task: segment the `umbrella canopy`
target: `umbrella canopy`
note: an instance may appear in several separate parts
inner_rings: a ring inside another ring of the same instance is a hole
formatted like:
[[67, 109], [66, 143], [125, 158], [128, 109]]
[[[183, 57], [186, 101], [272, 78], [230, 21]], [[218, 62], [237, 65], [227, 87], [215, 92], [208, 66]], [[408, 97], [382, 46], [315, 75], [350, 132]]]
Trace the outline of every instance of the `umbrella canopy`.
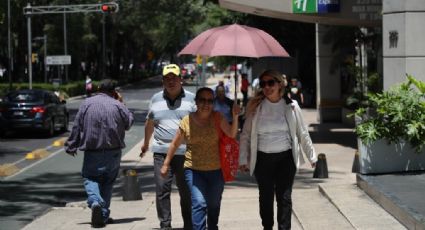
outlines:
[[230, 56], [251, 57], [256, 58], [270, 56], [290, 57], [289, 55], [283, 47], [269, 34], [259, 29], [251, 27], [235, 24], [213, 28], [203, 32], [193, 39], [178, 55], [187, 54], [209, 56], [211, 57], [216, 56]]

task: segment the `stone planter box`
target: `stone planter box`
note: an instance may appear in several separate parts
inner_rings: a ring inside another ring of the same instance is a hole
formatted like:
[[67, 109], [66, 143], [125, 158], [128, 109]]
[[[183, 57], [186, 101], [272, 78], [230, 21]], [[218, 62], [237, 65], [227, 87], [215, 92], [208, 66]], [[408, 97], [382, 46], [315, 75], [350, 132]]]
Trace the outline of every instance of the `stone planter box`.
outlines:
[[359, 172], [362, 174], [375, 174], [392, 173], [425, 170], [425, 149], [420, 153], [416, 153], [412, 147], [408, 144], [404, 143], [393, 144], [389, 145], [386, 140], [379, 140], [369, 145], [363, 144], [360, 139], [358, 139], [359, 161]]

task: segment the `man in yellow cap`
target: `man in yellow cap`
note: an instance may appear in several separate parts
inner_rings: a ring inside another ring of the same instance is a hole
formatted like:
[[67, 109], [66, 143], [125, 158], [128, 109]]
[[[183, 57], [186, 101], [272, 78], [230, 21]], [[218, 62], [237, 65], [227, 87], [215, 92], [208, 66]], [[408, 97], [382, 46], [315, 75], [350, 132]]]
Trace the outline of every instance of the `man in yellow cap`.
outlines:
[[196, 110], [194, 99], [195, 95], [192, 93], [183, 89], [182, 86], [179, 66], [174, 64], [170, 64], [163, 67], [162, 77], [163, 90], [155, 94], [151, 99], [149, 110], [146, 118], [144, 143], [141, 148], [141, 152], [140, 157], [143, 157], [149, 148], [151, 136], [154, 135], [154, 137], [151, 149], [154, 155], [154, 175], [156, 186], [156, 201], [157, 215], [160, 222], [160, 229], [171, 229], [171, 203], [170, 199], [173, 176], [176, 175], [176, 182], [179, 192], [182, 215], [184, 222], [184, 230], [188, 230], [192, 229], [191, 212], [191, 196], [184, 179], [184, 173], [183, 164], [185, 159], [184, 154], [186, 149], [186, 145], [181, 145], [177, 151], [171, 163], [171, 170], [168, 171], [168, 176], [164, 179], [159, 172], [165, 159], [168, 148], [179, 127], [179, 123], [184, 116]]

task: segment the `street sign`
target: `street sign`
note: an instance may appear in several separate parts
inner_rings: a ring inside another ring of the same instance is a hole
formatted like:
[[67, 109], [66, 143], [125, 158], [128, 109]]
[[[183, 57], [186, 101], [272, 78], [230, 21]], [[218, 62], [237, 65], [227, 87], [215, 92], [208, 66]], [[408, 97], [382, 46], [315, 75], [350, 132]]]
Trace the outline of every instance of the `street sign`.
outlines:
[[317, 0], [292, 0], [292, 3], [293, 13], [317, 13]]
[[54, 56], [47, 56], [46, 59], [46, 64], [49, 65], [70, 65], [71, 63], [71, 56], [69, 55], [56, 55]]
[[330, 13], [339, 12], [340, 10], [340, 0], [292, 0], [292, 5], [293, 13], [299, 14], [308, 13], [306, 14], [313, 13]]
[[328, 13], [339, 12], [340, 10], [340, 0], [318, 0], [318, 4], [317, 7], [318, 13]]

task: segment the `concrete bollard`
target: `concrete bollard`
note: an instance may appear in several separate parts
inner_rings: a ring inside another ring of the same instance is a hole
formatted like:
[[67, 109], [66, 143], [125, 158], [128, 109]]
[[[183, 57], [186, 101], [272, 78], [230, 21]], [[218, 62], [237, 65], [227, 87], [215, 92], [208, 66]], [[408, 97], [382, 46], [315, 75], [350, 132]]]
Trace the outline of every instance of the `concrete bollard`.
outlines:
[[123, 192], [123, 200], [126, 201], [137, 200], [141, 200], [142, 196], [140, 190], [136, 170], [132, 169], [126, 169], [128, 170], [124, 170], [124, 174], [123, 189], [122, 194]]
[[357, 150], [355, 153], [354, 161], [353, 159], [352, 172], [355, 173], [359, 173], [360, 169], [359, 154], [359, 153]]
[[316, 166], [314, 171], [313, 178], [328, 178], [328, 170], [327, 166], [326, 157], [324, 153], [320, 153], [318, 156], [318, 161], [316, 162]]

